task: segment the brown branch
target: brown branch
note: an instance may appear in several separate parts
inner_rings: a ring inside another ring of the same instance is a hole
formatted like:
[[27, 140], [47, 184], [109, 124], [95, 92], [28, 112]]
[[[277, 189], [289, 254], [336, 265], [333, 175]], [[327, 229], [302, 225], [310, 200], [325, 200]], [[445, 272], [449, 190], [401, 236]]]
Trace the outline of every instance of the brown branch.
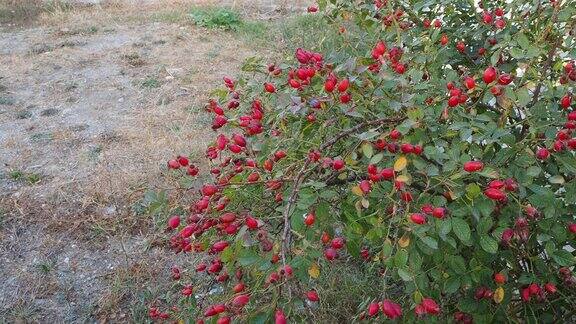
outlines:
[[[527, 110], [534, 106], [538, 101], [542, 88], [544, 82], [548, 77], [548, 72], [551, 66], [558, 47], [563, 41], [563, 37], [560, 35], [548, 53], [548, 56], [543, 67], [543, 74], [533, 94], [533, 97], [526, 107], [526, 111]], [[530, 126], [528, 122], [528, 118], [525, 117], [524, 123], [522, 125], [522, 130], [520, 134], [520, 138], [522, 139], [526, 136]]]
[[[288, 253], [290, 244], [290, 237], [291, 229], [290, 216], [292, 208], [295, 203], [301, 186], [306, 177], [306, 171], [311, 162], [311, 159], [306, 159], [306, 161], [295, 178], [291, 194], [288, 200], [283, 214], [284, 226], [282, 239], [281, 256], [283, 264], [286, 265], [286, 257]], [[340, 140], [345, 137], [367, 127], [374, 126], [381, 126], [387, 124], [396, 124], [406, 119], [406, 117], [397, 117], [395, 118], [382, 118], [362, 123], [341, 132], [337, 134], [331, 139], [320, 146], [320, 152], [336, 144]]]
[[[553, 62], [553, 59], [559, 46], [561, 45], [564, 39], [564, 35], [560, 35], [548, 53], [547, 61], [546, 59], [542, 70], [543, 74], [533, 94], [533, 97], [526, 107], [526, 111], [527, 110], [534, 106], [537, 102], [539, 98], [542, 88], [544, 82], [548, 77], [548, 72], [550, 69]], [[544, 36], [542, 37], [542, 41], [545, 41], [546, 38], [551, 29], [556, 22], [560, 6], [557, 6], [554, 11], [551, 20], [550, 28], [549, 28], [544, 32]], [[522, 125], [522, 130], [520, 134], [521, 139], [525, 138], [530, 127], [526, 116], [524, 122]]]

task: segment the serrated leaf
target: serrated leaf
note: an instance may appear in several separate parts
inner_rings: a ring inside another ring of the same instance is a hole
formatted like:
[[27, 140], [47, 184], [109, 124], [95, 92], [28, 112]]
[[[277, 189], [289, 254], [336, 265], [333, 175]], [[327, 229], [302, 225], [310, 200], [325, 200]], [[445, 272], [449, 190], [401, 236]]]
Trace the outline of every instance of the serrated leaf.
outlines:
[[528, 39], [524, 33], [518, 33], [516, 36], [516, 40], [519, 45], [524, 49], [528, 49], [531, 47]]
[[399, 268], [397, 272], [398, 272], [398, 274], [403, 281], [411, 281], [413, 280], [411, 274], [406, 270], [402, 268]]
[[452, 218], [452, 229], [453, 231], [460, 240], [466, 242], [470, 240], [471, 233], [470, 228], [468, 224], [465, 220], [458, 218], [453, 217], [455, 218]]
[[473, 200], [475, 198], [479, 196], [482, 192], [481, 188], [475, 183], [470, 183], [472, 184], [468, 184], [466, 188], [466, 194], [468, 197], [469, 198]]
[[569, 252], [565, 250], [557, 250], [552, 256], [555, 262], [559, 265], [564, 267], [571, 266], [575, 264], [575, 257]]
[[397, 172], [404, 170], [406, 168], [408, 161], [406, 157], [405, 156], [401, 156], [395, 161], [394, 166], [394, 170]]
[[521, 107], [523, 107], [527, 105], [531, 100], [531, 98], [529, 92], [526, 88], [527, 87], [521, 87], [516, 93], [518, 100], [518, 105]]
[[493, 221], [491, 217], [483, 217], [478, 224], [477, 228], [477, 232], [480, 234], [483, 234], [488, 233], [493, 224]]
[[537, 177], [541, 172], [541, 168], [537, 166], [531, 166], [526, 170], [526, 174], [529, 176], [533, 177]]
[[454, 255], [456, 256], [452, 256], [447, 260], [449, 260], [448, 264], [452, 270], [453, 270], [458, 274], [465, 274], [466, 272], [466, 263], [463, 257], [462, 257], [458, 255]]
[[408, 253], [407, 251], [403, 249], [399, 249], [394, 257], [394, 263], [396, 267], [404, 267], [406, 264], [408, 260]]
[[429, 247], [433, 249], [438, 249], [438, 244], [437, 240], [433, 238], [428, 236], [425, 236], [420, 238], [422, 242], [428, 246]]
[[369, 159], [373, 156], [373, 147], [371, 143], [369, 142], [364, 142], [361, 147], [364, 155], [365, 156]]
[[479, 174], [484, 177], [496, 179], [499, 178], [499, 175], [497, 170], [487, 167], [477, 174]]
[[480, 238], [480, 245], [484, 251], [488, 252], [489, 253], [494, 254], [497, 252], [498, 248], [498, 244], [496, 240], [491, 237], [487, 235], [482, 235]]
[[377, 154], [372, 156], [372, 158], [370, 160], [370, 164], [376, 164], [380, 162], [383, 158], [385, 156], [381, 153], [379, 153]]

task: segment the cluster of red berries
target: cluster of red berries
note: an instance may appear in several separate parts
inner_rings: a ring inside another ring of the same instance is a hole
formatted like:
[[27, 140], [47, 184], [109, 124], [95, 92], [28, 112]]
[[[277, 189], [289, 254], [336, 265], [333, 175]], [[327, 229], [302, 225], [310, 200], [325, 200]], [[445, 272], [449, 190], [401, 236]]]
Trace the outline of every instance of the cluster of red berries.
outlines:
[[[576, 150], [576, 137], [572, 137], [573, 133], [576, 128], [576, 111], [568, 111], [567, 120], [561, 129], [556, 134], [556, 138], [551, 148], [555, 152], [561, 152], [567, 149], [572, 150]], [[568, 79], [576, 81], [576, 70], [574, 66], [574, 62], [570, 61], [564, 65], [564, 75], [560, 78], [560, 82], [564, 83], [568, 82]], [[565, 110], [570, 110], [572, 105], [572, 99], [573, 95], [571, 93], [567, 93], [559, 100], [560, 107]], [[547, 160], [550, 156], [550, 150], [545, 147], [539, 147], [536, 151], [536, 157], [542, 161]]]
[[421, 22], [423, 23], [423, 27], [427, 29], [431, 27], [433, 25], [434, 28], [438, 29], [442, 27], [442, 23], [441, 20], [437, 19], [436, 19], [432, 22], [430, 19], [426, 18]]
[[195, 165], [191, 165], [188, 158], [184, 156], [178, 156], [174, 159], [172, 159], [167, 162], [167, 165], [169, 169], [178, 170], [176, 169], [186, 168], [186, 173], [191, 176], [195, 176], [199, 173], [199, 169]]
[[396, 153], [399, 151], [405, 154], [410, 154], [421, 155], [423, 152], [423, 147], [420, 145], [415, 145], [410, 143], [406, 143], [398, 144], [397, 141], [403, 136], [398, 130], [394, 129], [389, 133], [390, 142], [388, 142], [384, 139], [380, 138], [375, 141], [373, 145], [377, 150], [382, 151], [386, 150], [391, 153]]
[[417, 304], [415, 308], [415, 312], [417, 316], [421, 317], [427, 314], [430, 315], [436, 315], [440, 313], [440, 308], [439, 306], [433, 299], [429, 298], [424, 298], [421, 303]]
[[507, 196], [506, 192], [514, 192], [518, 189], [518, 185], [516, 181], [511, 178], [503, 180], [494, 180], [489, 183], [484, 191], [484, 195], [490, 199], [502, 203], [507, 203]]
[[325, 258], [329, 261], [333, 261], [339, 257], [339, 255], [338, 251], [342, 249], [345, 245], [345, 241], [343, 237], [336, 237], [330, 241], [329, 235], [327, 233], [323, 233], [322, 237], [321, 238], [323, 243], [327, 244], [329, 243], [328, 247], [325, 248], [324, 253]]
[[556, 294], [558, 288], [552, 283], [546, 283], [543, 287], [535, 283], [531, 283], [531, 284], [521, 289], [521, 294], [520, 292], [521, 297], [524, 302], [530, 302], [534, 296], [538, 302], [540, 302], [545, 300], [548, 295]]
[[279, 280], [283, 278], [287, 280], [292, 277], [293, 273], [293, 270], [290, 265], [286, 265], [278, 270], [278, 271], [270, 273], [266, 281], [266, 285], [274, 284], [279, 282]]
[[400, 62], [403, 54], [403, 50], [399, 47], [396, 46], [388, 49], [386, 45], [383, 41], [378, 41], [372, 51], [371, 54], [372, 58], [377, 61], [369, 66], [369, 70], [375, 73], [379, 72], [381, 68], [383, 63], [388, 62], [389, 67], [398, 74], [404, 74], [407, 68], [406, 64]]
[[396, 9], [390, 10], [387, 14], [383, 15], [380, 13], [377, 14], [377, 18], [381, 17], [382, 22], [385, 26], [389, 27], [397, 24], [400, 29], [405, 30], [414, 25], [409, 19], [402, 19], [405, 12], [401, 7]]
[[324, 84], [324, 90], [328, 93], [332, 93], [336, 88], [340, 94], [339, 99], [341, 103], [346, 104], [350, 102], [352, 98], [350, 93], [348, 90], [350, 86], [350, 82], [348, 78], [344, 78], [339, 81], [337, 77], [334, 73], [330, 73], [327, 78]]
[[527, 218], [523, 217], [519, 217], [515, 219], [514, 228], [507, 228], [502, 232], [501, 241], [502, 245], [506, 246], [510, 246], [513, 240], [514, 240], [520, 243], [528, 241], [530, 234], [529, 223]]
[[429, 204], [425, 204], [421, 209], [422, 213], [412, 213], [410, 216], [410, 221], [415, 224], [420, 225], [427, 223], [427, 216], [431, 216], [438, 219], [442, 219], [446, 217], [448, 210], [444, 207], [434, 207]]
[[[369, 317], [376, 317], [380, 311], [389, 319], [393, 320], [397, 318], [402, 316], [402, 310], [400, 305], [388, 299], [386, 299], [379, 303], [372, 303], [368, 305], [368, 309], [366, 313]], [[362, 318], [365, 316], [364, 314], [360, 317]]]
[[504, 29], [506, 26], [506, 22], [504, 18], [503, 19], [504, 14], [504, 10], [501, 8], [497, 8], [491, 13], [488, 11], [483, 11], [482, 16], [482, 21], [487, 25], [493, 25], [498, 29]]

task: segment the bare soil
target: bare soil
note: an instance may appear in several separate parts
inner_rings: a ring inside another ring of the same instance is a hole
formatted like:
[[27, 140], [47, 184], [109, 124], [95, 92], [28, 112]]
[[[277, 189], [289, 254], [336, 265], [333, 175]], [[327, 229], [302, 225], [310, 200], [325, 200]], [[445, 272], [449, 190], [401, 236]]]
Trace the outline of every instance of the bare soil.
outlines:
[[[109, 321], [114, 322], [139, 322], [145, 319], [146, 305], [165, 285], [174, 256], [161, 244], [165, 236], [155, 230], [155, 219], [148, 215], [136, 213], [136, 207], [146, 191], [174, 187], [173, 179], [165, 174], [165, 160], [183, 152], [194, 158], [203, 154], [211, 133], [201, 112], [210, 90], [219, 84], [224, 75], [234, 75], [245, 58], [261, 54], [230, 32], [203, 29], [173, 18], [173, 14], [201, 1], [148, 0], [144, 1], [117, 1], [82, 7], [64, 12], [44, 13], [27, 27], [0, 27], [0, 322], [28, 322], [57, 323]], [[243, 12], [261, 16], [273, 12], [277, 2], [227, 1]]]

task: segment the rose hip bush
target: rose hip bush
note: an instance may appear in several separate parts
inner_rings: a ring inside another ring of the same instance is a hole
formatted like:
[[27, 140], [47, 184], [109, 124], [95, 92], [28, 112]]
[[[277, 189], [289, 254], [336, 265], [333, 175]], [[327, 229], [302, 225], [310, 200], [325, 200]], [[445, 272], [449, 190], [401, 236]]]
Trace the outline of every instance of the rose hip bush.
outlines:
[[[169, 168], [185, 177], [199, 177], [204, 183], [193, 191], [194, 202], [168, 220], [169, 245], [182, 259], [195, 265], [171, 269], [181, 298], [175, 303], [156, 301], [150, 308], [151, 319], [181, 319], [200, 323], [380, 321], [384, 320], [469, 323], [476, 322], [567, 322], [575, 320], [576, 296], [575, 252], [576, 244], [576, 103], [572, 98], [576, 82], [576, 6], [574, 1], [447, 1], [325, 0], [306, 10], [317, 19], [325, 19], [336, 42], [327, 47], [320, 38], [316, 48], [294, 48], [294, 57], [286, 62], [252, 67], [250, 78], [224, 78], [223, 87], [206, 106], [215, 135], [201, 163], [180, 155], [167, 163]], [[378, 279], [352, 287], [321, 279], [334, 267], [344, 276], [372, 276]], [[338, 301], [327, 297], [328, 291], [339, 291], [357, 303], [344, 317], [320, 318], [315, 315], [337, 313]]]

